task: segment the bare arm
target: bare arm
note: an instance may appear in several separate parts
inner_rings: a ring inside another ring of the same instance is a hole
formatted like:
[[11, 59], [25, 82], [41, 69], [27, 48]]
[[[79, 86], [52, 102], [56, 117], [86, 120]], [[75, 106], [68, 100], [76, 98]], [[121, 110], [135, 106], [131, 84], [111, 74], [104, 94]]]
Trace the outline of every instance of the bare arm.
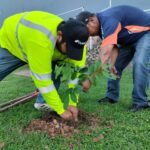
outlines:
[[113, 48], [114, 48], [114, 45], [107, 45], [105, 46], [101, 46], [99, 50], [99, 56], [102, 62], [102, 64], [107, 64], [109, 62]]
[[119, 50], [117, 46], [114, 46], [111, 53], [110, 59], [110, 63], [113, 67], [115, 65], [116, 59], [117, 59]]
[[106, 45], [108, 46], [100, 47], [100, 51], [99, 52], [101, 53], [99, 53], [101, 61], [102, 61], [102, 64], [110, 64], [111, 66], [110, 70], [111, 70], [112, 73], [115, 74], [117, 73], [117, 70], [115, 68], [115, 63], [118, 56], [118, 52], [119, 50], [117, 46], [115, 45]]
[[112, 50], [110, 58], [110, 62], [111, 68], [110, 69], [113, 74], [117, 74], [117, 71], [115, 67], [116, 59], [117, 59], [119, 50], [117, 46], [114, 46]]

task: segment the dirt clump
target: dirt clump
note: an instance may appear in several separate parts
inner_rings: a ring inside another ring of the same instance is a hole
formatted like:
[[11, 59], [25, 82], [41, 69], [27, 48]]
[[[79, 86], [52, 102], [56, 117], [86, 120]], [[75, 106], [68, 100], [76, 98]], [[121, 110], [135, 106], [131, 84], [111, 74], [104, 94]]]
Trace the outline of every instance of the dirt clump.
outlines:
[[[23, 131], [28, 132], [36, 131], [43, 132], [47, 133], [50, 137], [53, 137], [61, 135], [62, 136], [68, 138], [72, 136], [73, 134], [77, 134], [80, 133], [80, 126], [82, 125], [86, 125], [88, 127], [94, 127], [96, 126], [98, 122], [98, 118], [93, 115], [94, 114], [89, 114], [82, 111], [79, 111], [78, 120], [78, 122], [71, 121], [67, 121], [63, 119], [58, 115], [54, 112], [47, 113], [42, 116], [41, 118], [32, 120], [29, 125], [24, 128]], [[87, 132], [86, 130], [85, 132]]]

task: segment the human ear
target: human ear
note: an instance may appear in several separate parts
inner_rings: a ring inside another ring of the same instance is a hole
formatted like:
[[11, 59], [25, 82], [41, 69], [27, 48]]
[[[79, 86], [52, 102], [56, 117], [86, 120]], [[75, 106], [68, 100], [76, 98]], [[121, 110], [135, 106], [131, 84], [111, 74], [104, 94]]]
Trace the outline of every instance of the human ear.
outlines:
[[57, 33], [57, 41], [60, 43], [62, 40], [62, 33], [63, 32], [59, 31]]

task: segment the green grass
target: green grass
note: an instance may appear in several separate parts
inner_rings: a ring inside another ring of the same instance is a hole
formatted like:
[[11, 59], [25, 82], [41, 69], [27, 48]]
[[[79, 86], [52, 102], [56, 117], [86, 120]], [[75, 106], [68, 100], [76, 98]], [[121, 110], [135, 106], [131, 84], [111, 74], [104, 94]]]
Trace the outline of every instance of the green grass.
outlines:
[[[23, 105], [18, 106], [0, 114], [0, 143], [5, 143], [4, 150], [46, 150], [44, 149], [53, 150], [67, 150], [71, 149], [70, 146], [72, 144], [75, 150], [138, 150], [146, 150], [150, 149], [150, 110], [144, 110], [140, 112], [134, 113], [129, 112], [127, 108], [131, 105], [132, 81], [132, 75], [128, 69], [124, 74], [122, 78], [121, 85], [121, 92], [120, 103], [112, 105], [108, 104], [99, 105], [95, 102], [99, 99], [105, 96], [106, 88], [106, 81], [103, 77], [97, 87], [92, 87], [89, 93], [85, 93], [81, 94], [79, 105], [79, 108], [89, 113], [93, 113], [100, 118], [100, 122], [90, 135], [85, 135], [83, 132], [68, 139], [65, 139], [61, 137], [57, 137], [53, 139], [48, 137], [47, 133], [23, 133], [22, 128], [29, 123], [32, 119], [40, 117], [42, 113], [35, 110], [33, 107], [34, 100]], [[15, 76], [17, 75], [11, 75], [4, 80], [5, 82], [0, 82], [0, 101], [1, 103], [8, 100], [25, 94], [35, 90], [32, 80], [30, 78]], [[104, 138], [98, 142], [93, 142], [93, 138], [98, 137], [100, 134], [104, 134]], [[64, 84], [60, 89], [60, 93], [63, 98]], [[106, 124], [113, 124], [113, 128], [108, 128]]]

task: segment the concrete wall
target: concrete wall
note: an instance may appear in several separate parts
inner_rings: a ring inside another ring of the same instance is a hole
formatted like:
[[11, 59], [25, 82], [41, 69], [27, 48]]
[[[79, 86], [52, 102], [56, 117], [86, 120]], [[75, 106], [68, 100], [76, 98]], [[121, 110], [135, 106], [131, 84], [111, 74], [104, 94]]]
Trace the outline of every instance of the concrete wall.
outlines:
[[149, 11], [148, 9], [150, 9], [150, 0], [0, 0], [0, 26], [6, 17], [19, 12], [23, 11], [38, 10], [42, 10], [54, 13], [55, 14], [59, 15], [65, 19], [68, 19], [69, 17], [73, 17], [84, 9], [84, 10], [88, 10], [94, 12], [98, 12], [106, 8], [122, 4], [124, 4], [136, 6], [142, 9]]

